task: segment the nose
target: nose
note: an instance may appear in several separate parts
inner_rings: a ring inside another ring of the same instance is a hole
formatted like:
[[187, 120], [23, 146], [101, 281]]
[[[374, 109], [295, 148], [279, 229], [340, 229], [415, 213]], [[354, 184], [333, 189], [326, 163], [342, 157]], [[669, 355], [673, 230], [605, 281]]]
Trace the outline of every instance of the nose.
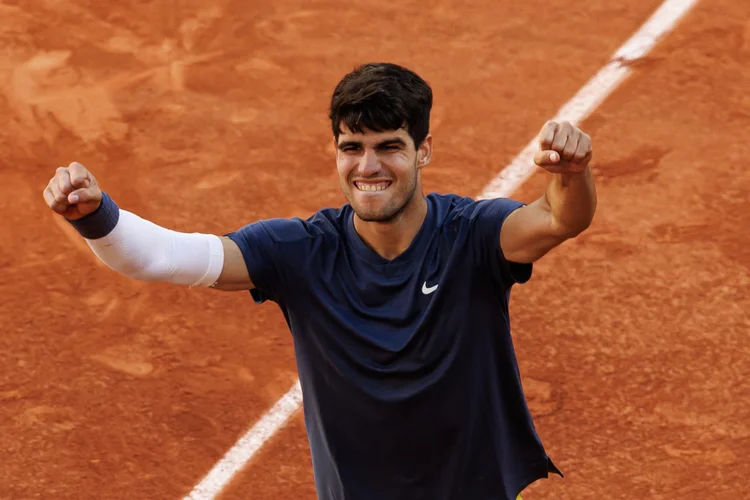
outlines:
[[375, 175], [381, 171], [381, 165], [376, 152], [369, 150], [365, 150], [361, 157], [357, 167], [357, 174], [363, 177], [370, 177]]

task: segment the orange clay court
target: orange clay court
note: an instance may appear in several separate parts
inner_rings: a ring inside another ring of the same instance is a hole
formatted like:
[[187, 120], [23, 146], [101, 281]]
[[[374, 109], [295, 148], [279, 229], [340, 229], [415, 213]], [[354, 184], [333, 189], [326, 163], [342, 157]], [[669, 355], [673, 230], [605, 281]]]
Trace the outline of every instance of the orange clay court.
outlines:
[[[56, 167], [76, 160], [91, 168], [120, 205], [172, 230], [224, 233], [261, 218], [311, 215], [318, 208], [344, 203], [337, 184], [326, 106], [336, 80], [361, 62], [390, 60], [411, 67], [426, 78], [436, 92], [432, 126], [436, 156], [425, 174], [426, 190], [476, 196], [661, 4], [660, 0], [594, 0], [574, 5], [561, 1], [390, 2], [126, 0], [112, 4], [90, 0], [0, 1], [1, 214], [0, 489], [0, 499], [179, 499], [187, 495], [236, 441], [294, 384], [297, 375], [290, 334], [274, 304], [254, 305], [248, 294], [134, 282], [101, 266], [80, 237], [46, 207], [41, 193]], [[512, 331], [527, 397], [544, 446], [567, 477], [539, 481], [524, 493], [524, 500], [639, 499], [750, 499], [750, 232], [750, 145], [750, 3], [743, 0], [702, 0], [643, 58], [629, 62], [633, 74], [580, 125], [593, 137], [599, 206], [593, 227], [540, 260], [529, 283], [515, 288], [511, 301]], [[312, 469], [301, 413], [297, 411], [220, 494], [220, 499], [315, 499]], [[511, 195], [525, 202], [537, 197], [547, 181], [539, 173]]]

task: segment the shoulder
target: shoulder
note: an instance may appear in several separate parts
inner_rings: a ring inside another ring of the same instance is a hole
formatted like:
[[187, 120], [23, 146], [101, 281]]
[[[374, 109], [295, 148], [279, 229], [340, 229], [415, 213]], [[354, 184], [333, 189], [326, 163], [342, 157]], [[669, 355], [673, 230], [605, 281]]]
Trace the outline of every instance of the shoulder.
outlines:
[[481, 217], [488, 217], [492, 218], [497, 217], [503, 218], [515, 209], [525, 205], [521, 202], [507, 198], [478, 199], [454, 194], [442, 194], [432, 193], [428, 195], [428, 200], [434, 204], [439, 221], [443, 224], [448, 224], [452, 222], [465, 222]]
[[258, 225], [265, 231], [272, 240], [278, 243], [294, 243], [299, 241], [324, 237], [336, 237], [340, 235], [349, 207], [345, 206], [340, 208], [324, 208], [305, 218], [297, 217], [264, 219], [250, 225]]
[[471, 236], [471, 238], [478, 237], [483, 240], [485, 236], [491, 241], [498, 238], [501, 230], [509, 215], [526, 204], [507, 198], [477, 199], [453, 194], [443, 195], [430, 194], [430, 198], [436, 209], [435, 211], [438, 215], [436, 224], [449, 234]]
[[477, 203], [471, 198], [462, 196], [455, 194], [429, 193], [426, 198], [434, 210], [437, 217], [437, 224], [444, 225], [459, 217], [464, 213], [466, 209]]
[[326, 232], [340, 229], [345, 223], [346, 217], [352, 215], [352, 210], [350, 205], [346, 204], [339, 207], [329, 207], [320, 209], [306, 219], [305, 218], [305, 223], [320, 229], [322, 231]]

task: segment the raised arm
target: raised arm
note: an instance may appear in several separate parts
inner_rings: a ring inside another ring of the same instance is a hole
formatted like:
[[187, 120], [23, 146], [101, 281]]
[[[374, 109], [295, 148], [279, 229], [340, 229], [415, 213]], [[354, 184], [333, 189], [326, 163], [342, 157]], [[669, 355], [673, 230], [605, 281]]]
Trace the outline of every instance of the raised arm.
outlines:
[[535, 163], [553, 174], [544, 195], [534, 202], [511, 213], [504, 222], [500, 234], [500, 245], [506, 260], [519, 263], [532, 263], [566, 240], [575, 237], [589, 227], [595, 212], [597, 201], [593, 175], [589, 166], [593, 151], [590, 137], [568, 122], [561, 123], [547, 122], [539, 134], [540, 149], [534, 157]]
[[253, 289], [253, 285], [239, 247], [230, 238], [210, 234], [177, 232], [157, 225], [119, 207], [101, 189], [95, 177], [80, 163], [72, 163], [67, 167], [60, 167], [45, 189], [44, 198], [49, 207], [58, 214], [66, 218], [79, 232], [97, 257], [109, 267], [122, 275], [141, 281], [173, 283], [181, 285], [210, 287], [225, 291]]

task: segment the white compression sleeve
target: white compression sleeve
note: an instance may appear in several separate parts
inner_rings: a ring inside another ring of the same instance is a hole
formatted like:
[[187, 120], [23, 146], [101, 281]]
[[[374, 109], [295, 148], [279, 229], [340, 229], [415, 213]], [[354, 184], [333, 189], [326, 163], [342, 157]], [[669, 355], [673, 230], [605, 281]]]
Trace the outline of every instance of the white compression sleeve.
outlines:
[[111, 269], [130, 278], [142, 281], [157, 281], [183, 285], [211, 287], [217, 282], [223, 268], [224, 253], [221, 239], [216, 235], [196, 233], [182, 233], [164, 228], [124, 210], [120, 210], [118, 223], [111, 232], [102, 238], [85, 240], [96, 256]]

